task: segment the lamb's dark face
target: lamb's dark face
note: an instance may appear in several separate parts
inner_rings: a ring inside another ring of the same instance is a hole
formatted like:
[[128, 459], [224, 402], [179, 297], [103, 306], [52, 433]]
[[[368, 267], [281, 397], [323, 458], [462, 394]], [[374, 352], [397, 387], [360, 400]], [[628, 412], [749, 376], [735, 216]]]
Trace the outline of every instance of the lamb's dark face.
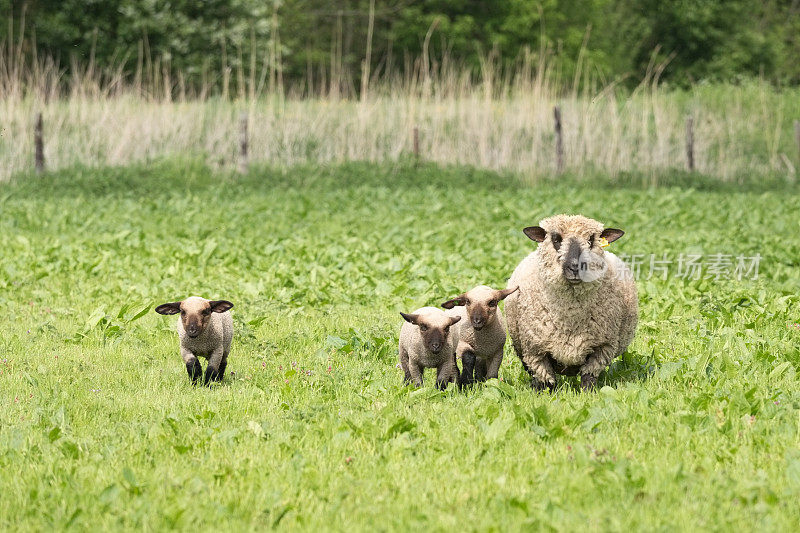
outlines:
[[450, 317], [441, 312], [437, 313], [415, 314], [409, 314], [401, 313], [402, 317], [408, 322], [418, 327], [426, 350], [438, 355], [447, 344], [451, 326], [459, 321], [461, 317]]
[[604, 275], [606, 266], [602, 244], [613, 242], [624, 234], [620, 229], [605, 228], [597, 221], [578, 215], [576, 216], [557, 216], [541, 221], [541, 225], [525, 228], [524, 233], [531, 239], [540, 243], [539, 254], [544, 264], [549, 279], [572, 285], [596, 281]]
[[231, 302], [224, 300], [209, 301], [203, 298], [195, 297], [190, 297], [183, 301], [167, 303], [156, 307], [155, 311], [160, 314], [169, 315], [180, 313], [180, 319], [184, 330], [189, 338], [195, 338], [201, 335], [208, 325], [212, 312], [222, 313], [227, 311], [234, 306]]
[[471, 326], [476, 330], [481, 330], [485, 325], [490, 323], [494, 320], [497, 313], [498, 303], [519, 288], [496, 290], [486, 286], [478, 286], [465, 293], [443, 303], [442, 306], [446, 309], [451, 309], [456, 306], [465, 306]]

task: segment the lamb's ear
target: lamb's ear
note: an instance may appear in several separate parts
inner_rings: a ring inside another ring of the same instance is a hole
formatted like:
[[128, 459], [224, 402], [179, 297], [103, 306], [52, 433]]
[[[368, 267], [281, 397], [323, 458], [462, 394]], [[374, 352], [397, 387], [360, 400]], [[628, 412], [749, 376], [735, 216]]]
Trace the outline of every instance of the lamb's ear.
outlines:
[[455, 324], [461, 320], [461, 316], [455, 316], [450, 318], [450, 324], [451, 326]]
[[401, 316], [408, 322], [415, 325], [418, 325], [418, 321], [419, 315], [415, 314], [407, 314], [400, 312]]
[[505, 298], [519, 289], [519, 285], [515, 287], [510, 289], [503, 289], [498, 291], [498, 299], [500, 300], [504, 300]]
[[219, 313], [223, 313], [231, 309], [234, 305], [230, 301], [224, 300], [216, 300], [214, 301], [209, 301], [209, 305], [211, 306], [212, 312]]
[[172, 315], [176, 314], [180, 312], [180, 307], [181, 301], [175, 302], [165, 303], [160, 305], [155, 308], [155, 312], [164, 315]]
[[605, 238], [609, 243], [613, 242], [618, 239], [624, 235], [624, 231], [619, 229], [611, 228], [605, 228], [600, 235], [601, 238]]
[[451, 309], [456, 306], [461, 306], [465, 305], [466, 298], [465, 294], [462, 294], [441, 304], [441, 308], [442, 307], [446, 309]]
[[544, 241], [547, 235], [547, 231], [538, 226], [531, 226], [523, 229], [523, 233], [532, 240], [540, 243]]

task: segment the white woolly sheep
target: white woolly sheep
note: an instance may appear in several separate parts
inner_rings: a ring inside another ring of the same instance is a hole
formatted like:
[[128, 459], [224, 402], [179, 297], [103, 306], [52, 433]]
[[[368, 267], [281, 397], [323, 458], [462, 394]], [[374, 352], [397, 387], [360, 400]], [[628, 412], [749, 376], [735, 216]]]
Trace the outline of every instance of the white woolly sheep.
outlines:
[[413, 382], [416, 387], [422, 386], [424, 368], [437, 368], [437, 387], [444, 390], [450, 382], [456, 382], [458, 378], [458, 369], [455, 359], [455, 336], [450, 332], [450, 327], [458, 322], [460, 317], [449, 317], [440, 308], [424, 307], [410, 314], [400, 313], [405, 321], [401, 328], [399, 342], [399, 361], [404, 374], [404, 383]]
[[234, 306], [231, 302], [224, 300], [214, 300], [210, 301], [200, 297], [190, 297], [182, 301], [167, 303], [158, 306], [154, 309], [158, 314], [169, 315], [181, 313], [176, 325], [180, 341], [180, 352], [193, 384], [196, 384], [203, 371], [197, 357], [208, 358], [204, 381], [206, 385], [211, 381], [222, 381], [225, 371], [233, 334], [233, 323], [230, 309]]
[[456, 356], [462, 360], [461, 384], [471, 384], [475, 382], [498, 377], [498, 371], [502, 362], [504, 345], [506, 340], [506, 331], [502, 314], [498, 307], [499, 302], [515, 291], [517, 287], [508, 289], [496, 290], [482, 284], [442, 304], [448, 315], [461, 318], [460, 323], [452, 328], [457, 339]]
[[530, 254], [517, 266], [508, 283], [508, 287], [519, 287], [519, 291], [506, 300], [506, 317], [515, 352], [532, 379], [531, 386], [538, 390], [556, 387], [556, 373], [564, 375], [580, 375], [582, 390], [593, 390], [599, 375], [614, 358], [622, 354], [633, 339], [638, 318], [638, 307], [635, 283], [629, 269], [614, 254], [602, 250], [604, 246], [625, 234], [620, 229], [606, 228], [598, 221], [581, 216], [558, 215], [540, 221], [540, 226], [527, 227], [523, 231], [529, 238], [540, 243], [537, 250]]

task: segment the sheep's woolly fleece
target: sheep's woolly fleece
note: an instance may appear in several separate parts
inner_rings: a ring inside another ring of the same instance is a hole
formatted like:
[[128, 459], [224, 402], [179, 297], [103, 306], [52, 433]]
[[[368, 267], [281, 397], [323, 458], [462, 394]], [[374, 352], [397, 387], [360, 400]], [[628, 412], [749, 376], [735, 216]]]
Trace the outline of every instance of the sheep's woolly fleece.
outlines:
[[[506, 319], [514, 347], [524, 366], [535, 380], [550, 386], [555, 386], [555, 374], [550, 357], [564, 367], [579, 367], [580, 374], [597, 377], [613, 359], [623, 353], [633, 338], [637, 323], [638, 307], [635, 283], [629, 269], [612, 253], [604, 251], [599, 242], [599, 236], [604, 228], [600, 222], [581, 216], [558, 215], [540, 221], [540, 225], [547, 233], [545, 240], [517, 266], [508, 283], [509, 288], [519, 285], [519, 290], [506, 299]], [[595, 281], [571, 284], [564, 279], [560, 259], [568, 248], [567, 241], [572, 238], [579, 242], [583, 252], [589, 252], [591, 263], [604, 262], [605, 271]], [[564, 243], [559, 250], [555, 249], [551, 240], [552, 233], [562, 234]], [[591, 235], [595, 235], [593, 247], [588, 244]]]

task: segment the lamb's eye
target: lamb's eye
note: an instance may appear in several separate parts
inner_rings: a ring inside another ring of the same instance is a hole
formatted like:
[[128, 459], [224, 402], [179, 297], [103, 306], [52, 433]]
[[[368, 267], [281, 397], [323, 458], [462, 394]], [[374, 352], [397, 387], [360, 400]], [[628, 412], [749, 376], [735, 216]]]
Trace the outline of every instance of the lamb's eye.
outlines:
[[596, 235], [592, 234], [589, 239], [589, 246], [590, 248], [594, 246], [595, 240], [595, 236]]
[[465, 305], [469, 306], [470, 304], [471, 306], [471, 300], [467, 299], [466, 301], [465, 299]]
[[560, 248], [562, 241], [562, 237], [560, 234], [556, 233], [551, 233], [551, 240], [554, 248], [557, 250]]
[[450, 328], [448, 327], [450, 326], [444, 328], [444, 333], [446, 334], [448, 333]]
[[205, 309], [203, 312], [204, 315], [210, 315], [211, 313], [211, 309]]
[[423, 325], [419, 325], [420, 331], [424, 332], [428, 330], [428, 327]]
[[497, 305], [497, 301], [493, 300], [489, 302], [489, 306], [492, 307], [496, 307]]
[[186, 312], [183, 310], [180, 311], [181, 316], [185, 316]]

